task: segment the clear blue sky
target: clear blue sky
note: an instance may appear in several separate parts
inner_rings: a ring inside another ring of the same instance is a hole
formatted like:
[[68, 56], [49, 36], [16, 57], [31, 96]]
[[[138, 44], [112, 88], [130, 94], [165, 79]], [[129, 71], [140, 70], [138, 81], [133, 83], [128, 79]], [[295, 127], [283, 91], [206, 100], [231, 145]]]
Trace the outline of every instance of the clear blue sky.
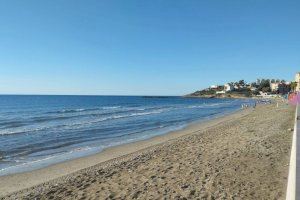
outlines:
[[220, 84], [241, 79], [251, 81], [257, 78], [268, 78], [293, 79], [295, 72], [300, 71], [300, 0], [293, 0], [187, 0], [67, 0], [0, 0], [0, 93], [11, 94], [95, 94], [104, 95], [109, 94], [118, 95], [178, 95], [185, 94], [212, 84]]

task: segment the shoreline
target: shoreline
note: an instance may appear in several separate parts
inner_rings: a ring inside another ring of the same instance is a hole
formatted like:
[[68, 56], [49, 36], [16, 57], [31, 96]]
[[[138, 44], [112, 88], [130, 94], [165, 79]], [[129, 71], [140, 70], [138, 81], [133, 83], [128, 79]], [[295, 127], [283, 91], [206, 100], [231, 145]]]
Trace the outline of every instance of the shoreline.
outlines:
[[33, 187], [40, 184], [62, 178], [68, 175], [79, 173], [79, 171], [86, 170], [95, 166], [108, 164], [116, 159], [122, 159], [122, 157], [135, 156], [132, 154], [140, 153], [156, 146], [179, 138], [183, 136], [195, 134], [196, 132], [200, 132], [217, 125], [239, 118], [248, 114], [252, 111], [252, 108], [244, 110], [238, 110], [209, 120], [192, 122], [183, 129], [176, 131], [172, 131], [163, 135], [155, 136], [149, 139], [129, 143], [107, 148], [100, 152], [95, 154], [82, 157], [71, 160], [69, 160], [31, 171], [1, 176], [0, 181], [0, 196], [4, 196], [22, 190]]
[[[149, 137], [141, 138], [134, 139], [133, 141], [121, 143], [116, 145], [112, 145], [104, 148], [100, 150], [93, 150], [89, 152], [83, 152], [85, 151], [80, 152], [79, 156], [74, 155], [62, 160], [63, 154], [58, 157], [57, 157], [59, 161], [46, 163], [38, 163], [44, 160], [48, 160], [47, 158], [35, 161], [32, 163], [37, 163], [40, 165], [36, 165], [30, 166], [30, 163], [26, 163], [19, 165], [17, 165], [6, 168], [0, 170], [0, 177], [8, 176], [11, 175], [24, 173], [33, 171], [49, 167], [58, 164], [78, 159], [85, 157], [88, 157], [93, 155], [98, 154], [108, 149], [128, 144], [132, 144], [137, 142], [144, 141], [157, 137], [184, 130], [185, 129], [195, 124], [203, 124], [215, 119], [225, 117], [229, 115], [233, 114], [237, 112], [241, 112], [243, 110], [240, 108], [235, 110], [234, 110], [216, 114], [211, 117], [207, 118], [206, 117], [189, 122], [188, 121], [185, 125], [181, 125], [177, 127], [171, 128], [168, 131], [161, 134], [151, 135]], [[1, 170], [6, 171], [4, 170], [9, 171], [6, 173], [1, 171]], [[21, 168], [23, 167], [24, 169]]]

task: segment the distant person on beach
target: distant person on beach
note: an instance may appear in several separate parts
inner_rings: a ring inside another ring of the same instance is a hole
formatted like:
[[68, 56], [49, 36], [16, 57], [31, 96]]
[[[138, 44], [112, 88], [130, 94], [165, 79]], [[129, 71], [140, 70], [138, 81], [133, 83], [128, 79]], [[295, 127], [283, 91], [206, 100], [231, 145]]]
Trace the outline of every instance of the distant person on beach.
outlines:
[[250, 106], [247, 104], [243, 104], [241, 105], [242, 109], [248, 108]]

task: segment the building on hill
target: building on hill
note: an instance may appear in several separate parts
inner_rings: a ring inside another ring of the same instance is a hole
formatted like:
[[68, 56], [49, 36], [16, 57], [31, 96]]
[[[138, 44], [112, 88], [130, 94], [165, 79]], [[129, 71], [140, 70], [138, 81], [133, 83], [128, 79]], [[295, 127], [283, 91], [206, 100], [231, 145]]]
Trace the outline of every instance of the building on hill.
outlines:
[[227, 91], [231, 91], [235, 88], [234, 87], [232, 84], [228, 83], [224, 85], [224, 91], [229, 92]]
[[274, 92], [278, 91], [279, 85], [280, 83], [273, 82], [275, 83], [271, 83], [270, 86], [272, 92]]
[[289, 85], [286, 81], [286, 83], [280, 83], [278, 87], [278, 93], [281, 94], [285, 94], [289, 93], [291, 89], [290, 84]]
[[227, 93], [223, 90], [221, 91], [216, 91], [216, 94], [223, 94]]
[[237, 90], [240, 89], [240, 86], [236, 84], [235, 83], [233, 87], [235, 87], [233, 88]]
[[297, 92], [299, 92], [300, 90], [300, 72], [298, 72], [297, 74], [296, 72], [295, 81], [296, 83], [297, 81], [297, 86], [295, 90]]
[[250, 90], [253, 91], [257, 91], [259, 89], [257, 87], [251, 86]]
[[261, 84], [261, 80], [259, 79], [256, 80], [256, 85], [260, 85]]
[[287, 94], [290, 90], [290, 83], [288, 82], [283, 83], [285, 82], [277, 82], [275, 83], [271, 83], [270, 85], [272, 93], [273, 92], [275, 92], [281, 94]]
[[222, 85], [211, 85], [209, 88], [209, 90], [220, 91], [224, 90], [224, 86]]

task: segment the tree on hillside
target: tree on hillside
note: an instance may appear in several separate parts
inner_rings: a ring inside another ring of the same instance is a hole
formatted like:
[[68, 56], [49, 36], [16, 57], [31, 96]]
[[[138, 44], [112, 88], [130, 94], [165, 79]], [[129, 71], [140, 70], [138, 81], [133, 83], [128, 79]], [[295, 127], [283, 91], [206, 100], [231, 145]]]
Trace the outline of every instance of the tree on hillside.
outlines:
[[297, 86], [297, 82], [291, 82], [290, 86], [292, 91], [294, 92], [295, 91]]
[[271, 92], [271, 91], [270, 87], [264, 87], [260, 90], [265, 93], [270, 92]]
[[251, 87], [256, 87], [257, 86], [256, 82], [252, 82], [251, 85]]
[[239, 85], [244, 86], [245, 85], [245, 81], [243, 80], [241, 80], [237, 83], [239, 83]]
[[258, 87], [259, 91], [262, 91], [263, 88], [266, 88], [263, 90], [267, 90], [267, 88], [270, 88], [270, 83], [269, 79], [262, 79], [260, 85]]

